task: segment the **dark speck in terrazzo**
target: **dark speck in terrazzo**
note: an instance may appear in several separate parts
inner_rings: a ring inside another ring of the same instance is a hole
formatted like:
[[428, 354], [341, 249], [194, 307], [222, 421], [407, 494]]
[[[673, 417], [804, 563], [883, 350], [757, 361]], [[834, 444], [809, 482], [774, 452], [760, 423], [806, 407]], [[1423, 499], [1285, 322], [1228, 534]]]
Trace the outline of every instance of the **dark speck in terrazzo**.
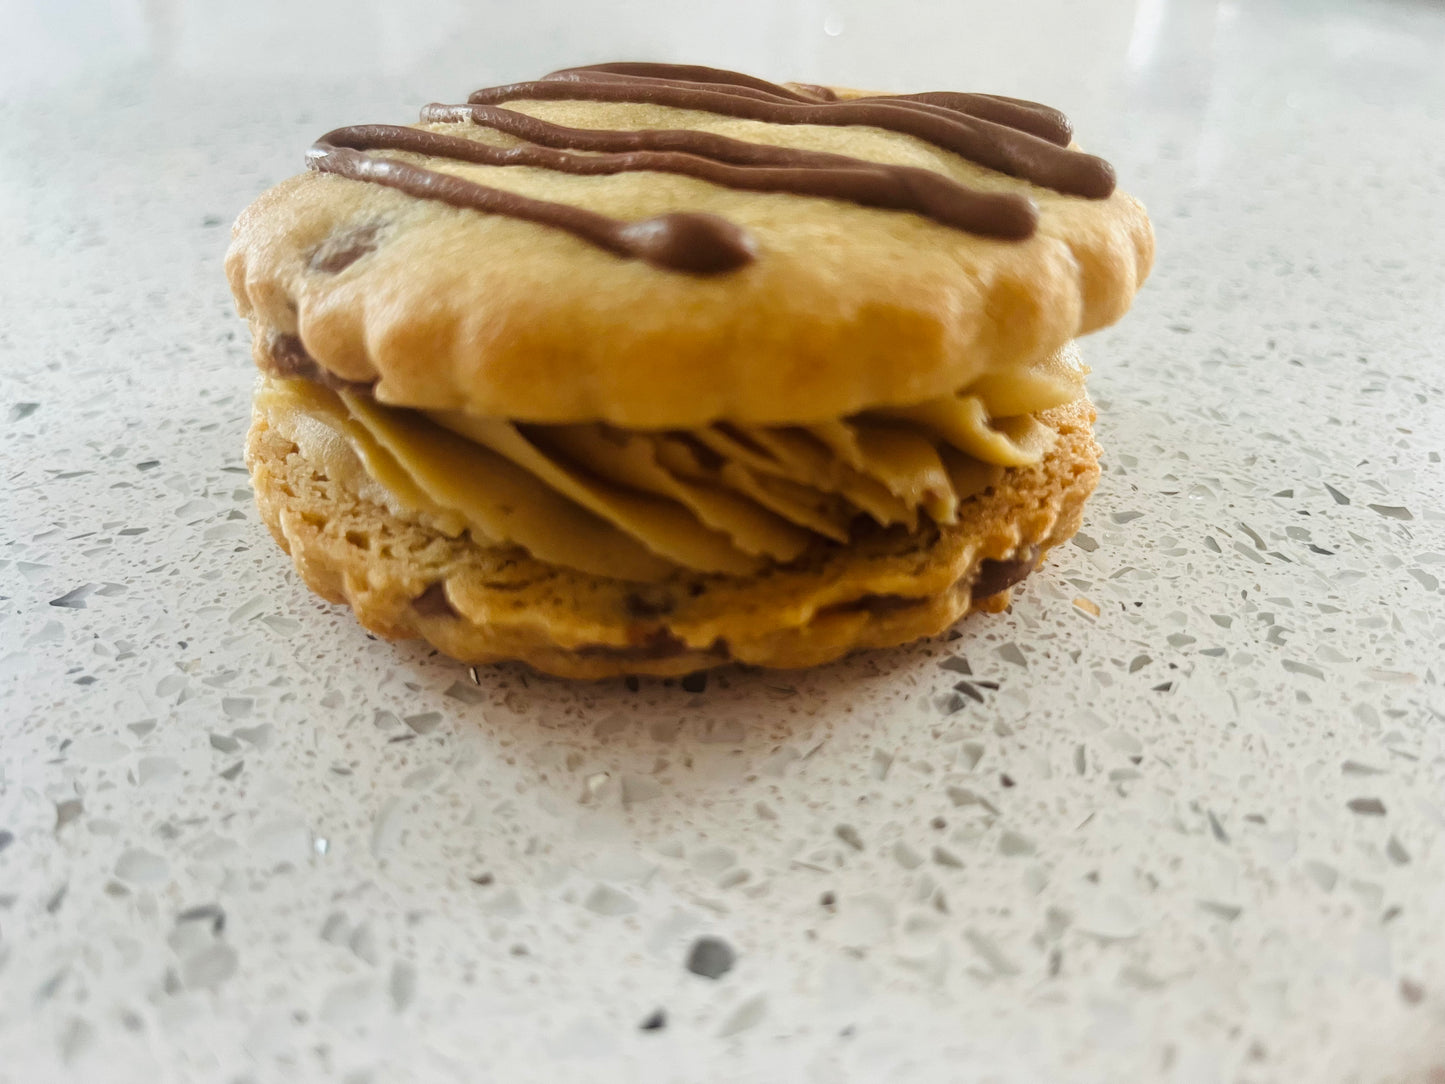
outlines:
[[964, 695], [958, 692], [953, 692], [938, 701], [938, 708], [945, 716], [954, 714], [966, 707], [969, 701]]
[[691, 947], [685, 962], [686, 969], [692, 973], [710, 979], [716, 980], [732, 969], [736, 958], [734, 950], [726, 941], [716, 937], [706, 936], [696, 940]]
[[193, 922], [205, 922], [210, 924], [213, 933], [219, 935], [224, 931], [226, 922], [224, 912], [217, 904], [204, 904], [183, 910], [176, 917], [177, 924]]
[[1323, 486], [1338, 505], [1348, 505], [1351, 503], [1350, 499], [1337, 489], [1325, 482]]
[[640, 1030], [647, 1031], [655, 1031], [664, 1029], [667, 1024], [667, 1017], [664, 1010], [658, 1009], [645, 1018], [639, 1026]]
[[458, 700], [466, 704], [477, 704], [485, 701], [486, 695], [474, 687], [456, 680], [445, 690], [444, 695], [452, 699]]
[[1211, 833], [1219, 843], [1226, 844], [1230, 843], [1230, 838], [1219, 819], [1214, 812], [1208, 811], [1207, 818]]
[[212, 748], [220, 752], [228, 754], [236, 752], [240, 749], [240, 742], [234, 737], [217, 733], [210, 733], [209, 742]]
[[1341, 766], [1342, 775], [1369, 776], [1385, 774], [1385, 769], [1377, 768], [1351, 759], [1343, 762]]
[[1347, 803], [1347, 807], [1355, 814], [1365, 816], [1386, 816], [1386, 806], [1377, 798], [1354, 798]]
[[13, 405], [10, 410], [9, 421], [13, 422], [21, 420], [29, 416], [37, 410], [40, 404], [35, 402], [20, 402]]
[[984, 703], [984, 696], [970, 683], [966, 681], [959, 681], [952, 687], [958, 692], [963, 694], [979, 703]]
[[4, 851], [14, 842], [15, 838], [14, 834], [8, 830], [0, 830], [0, 852]]
[[60, 608], [73, 609], [86, 609], [86, 597], [95, 591], [98, 585], [92, 583], [83, 585], [75, 588], [60, 597], [50, 600], [49, 605]]
[[1027, 668], [1027, 660], [1022, 651], [1016, 643], [1010, 642], [1002, 645], [996, 649], [999, 656], [1005, 661], [1021, 667]]
[[1243, 911], [1242, 906], [1210, 900], [1200, 900], [1199, 907], [1203, 910], [1227, 922], [1232, 922], [1239, 918]]
[[56, 807], [56, 821], [54, 829], [57, 833], [67, 825], [79, 818], [83, 810], [83, 803], [78, 799], [70, 799], [58, 803]]

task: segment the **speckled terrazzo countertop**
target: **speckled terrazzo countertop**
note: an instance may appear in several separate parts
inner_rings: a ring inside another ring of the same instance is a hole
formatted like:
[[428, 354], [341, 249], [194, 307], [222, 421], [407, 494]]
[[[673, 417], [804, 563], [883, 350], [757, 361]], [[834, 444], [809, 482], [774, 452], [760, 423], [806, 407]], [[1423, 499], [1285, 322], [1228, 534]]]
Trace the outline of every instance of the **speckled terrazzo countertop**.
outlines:
[[[0, 1081], [277, 1081], [1421, 1081], [1445, 1081], [1445, 350], [1445, 10], [1431, 3], [1029, 3], [1010, 25], [915, 5], [742, 3], [728, 13], [651, 2], [605, 18], [586, 5], [484, 18], [451, 6], [414, 21], [403, 4], [53, 4], [13, 4], [0, 81]], [[240, 458], [250, 379], [247, 347], [219, 271], [228, 222], [257, 191], [295, 169], [310, 138], [340, 122], [405, 119], [416, 104], [582, 59], [631, 54], [679, 57], [822, 82], [1001, 90], [1061, 104], [1156, 218], [1159, 267], [1125, 324], [1086, 343], [1108, 468], [1080, 536], [1000, 614], [931, 642], [807, 673], [718, 672], [704, 681], [567, 685], [508, 669], [472, 673], [413, 646], [380, 643], [303, 589], [258, 522]]]

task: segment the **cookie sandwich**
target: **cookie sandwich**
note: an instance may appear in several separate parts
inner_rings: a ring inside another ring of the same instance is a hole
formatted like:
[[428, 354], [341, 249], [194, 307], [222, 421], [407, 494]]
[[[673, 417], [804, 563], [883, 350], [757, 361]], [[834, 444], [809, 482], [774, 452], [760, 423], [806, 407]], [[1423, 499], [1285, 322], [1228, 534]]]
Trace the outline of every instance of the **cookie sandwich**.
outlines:
[[463, 662], [519, 661], [564, 677], [684, 673], [727, 662], [794, 668], [938, 633], [971, 609], [1000, 610], [1011, 589], [1075, 531], [1100, 471], [1076, 337], [1119, 319], [1150, 268], [1154, 239], [1143, 207], [1118, 189], [1109, 164], [1076, 148], [1064, 116], [1040, 104], [979, 93], [878, 94], [763, 79], [695, 66], [622, 63], [558, 71], [539, 80], [477, 90], [466, 103], [427, 105], [417, 125], [358, 125], [327, 133], [310, 149], [307, 170], [261, 195], [236, 221], [226, 270], [260, 370], [246, 456], [263, 519], [309, 587], [385, 638], [420, 637]]

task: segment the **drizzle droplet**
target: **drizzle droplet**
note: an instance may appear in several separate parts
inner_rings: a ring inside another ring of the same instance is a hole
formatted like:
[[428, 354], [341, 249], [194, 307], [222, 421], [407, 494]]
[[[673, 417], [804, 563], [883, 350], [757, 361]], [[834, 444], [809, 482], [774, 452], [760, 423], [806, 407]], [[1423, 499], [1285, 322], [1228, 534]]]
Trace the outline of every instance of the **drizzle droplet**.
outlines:
[[712, 214], [681, 212], [662, 215], [626, 225], [619, 232], [619, 237], [630, 253], [650, 263], [669, 268], [703, 274], [726, 272], [751, 262], [756, 256], [756, 243], [745, 230], [726, 220]]

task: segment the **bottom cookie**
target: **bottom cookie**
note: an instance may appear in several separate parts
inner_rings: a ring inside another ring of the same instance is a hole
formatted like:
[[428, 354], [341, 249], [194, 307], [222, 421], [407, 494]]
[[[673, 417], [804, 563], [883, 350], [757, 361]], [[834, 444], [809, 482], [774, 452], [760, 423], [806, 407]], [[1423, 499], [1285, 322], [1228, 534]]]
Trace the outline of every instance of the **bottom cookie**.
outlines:
[[1054, 448], [1038, 466], [1006, 470], [998, 484], [961, 504], [957, 523], [911, 532], [895, 529], [867, 531], [847, 546], [820, 544], [795, 561], [747, 578], [682, 573], [660, 584], [640, 584], [589, 575], [538, 561], [519, 549], [486, 547], [409, 522], [330, 478], [256, 412], [248, 436], [246, 457], [263, 520], [312, 590], [331, 602], [349, 604], [364, 627], [388, 639], [423, 638], [448, 655], [470, 664], [518, 660], [546, 673], [589, 680], [632, 674], [679, 675], [731, 662], [792, 669], [828, 662], [854, 650], [893, 646], [941, 632], [970, 610], [1001, 611], [1009, 601], [1009, 588], [1033, 571], [1051, 548], [1073, 536], [1099, 475], [1092, 406], [1083, 400], [1038, 416], [1059, 433]]

